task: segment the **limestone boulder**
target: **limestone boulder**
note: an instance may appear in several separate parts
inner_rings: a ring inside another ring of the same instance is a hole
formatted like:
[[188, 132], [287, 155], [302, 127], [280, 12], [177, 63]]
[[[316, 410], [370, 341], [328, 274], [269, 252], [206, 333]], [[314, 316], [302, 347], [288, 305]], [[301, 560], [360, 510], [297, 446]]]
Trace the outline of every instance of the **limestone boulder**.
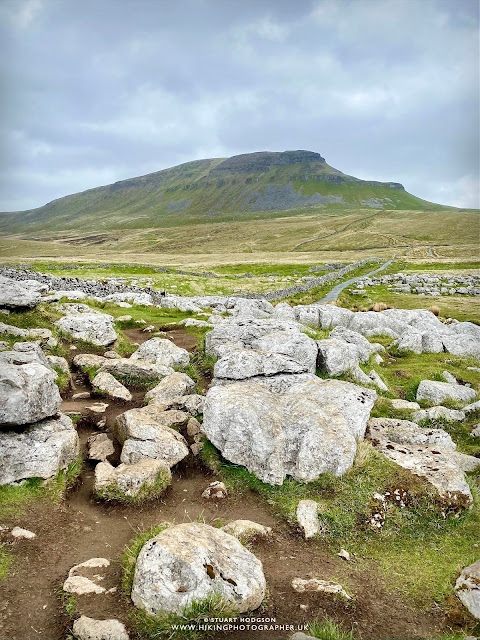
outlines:
[[356, 369], [359, 364], [359, 355], [357, 347], [355, 344], [348, 343], [341, 339], [330, 338], [317, 341], [318, 353], [318, 357], [317, 364], [319, 369], [330, 376], [338, 376]]
[[[0, 356], [5, 356], [5, 360], [0, 359], [0, 427], [5, 426], [23, 425], [29, 423], [33, 423], [58, 413], [61, 402], [61, 398], [56, 382], [56, 374], [52, 369], [36, 361], [24, 364], [11, 364], [7, 358], [11, 354], [17, 357], [15, 352], [8, 351], [0, 353]], [[29, 355], [20, 353], [19, 355]]]
[[134, 464], [121, 464], [117, 467], [113, 467], [109, 462], [99, 462], [95, 468], [95, 475], [94, 492], [96, 496], [103, 499], [120, 501], [140, 500], [144, 497], [148, 498], [157, 497], [162, 494], [171, 482], [171, 471], [163, 461], [151, 459], [142, 459]]
[[432, 429], [422, 428], [412, 421], [381, 417], [383, 418], [371, 418], [367, 423], [368, 437], [372, 440], [379, 440], [384, 439], [400, 444], [417, 445], [430, 445], [455, 450], [456, 446], [451, 437], [447, 432], [441, 429]]
[[114, 400], [120, 400], [128, 402], [132, 400], [132, 395], [130, 391], [108, 372], [103, 371], [97, 374], [92, 381], [92, 389], [98, 394]]
[[9, 309], [34, 308], [41, 301], [41, 293], [37, 287], [29, 286], [27, 281], [16, 281], [6, 277], [0, 276], [0, 306]]
[[422, 380], [417, 388], [416, 400], [424, 400], [433, 404], [439, 405], [446, 400], [451, 400], [466, 403], [472, 402], [476, 396], [476, 392], [472, 389], [463, 385], [441, 382], [430, 380]]
[[372, 354], [380, 351], [384, 351], [384, 347], [378, 343], [371, 343], [361, 334], [355, 331], [353, 331], [342, 326], [337, 326], [330, 334], [329, 338], [341, 340], [357, 347], [358, 356], [360, 362], [367, 362]]
[[142, 408], [129, 410], [117, 417], [115, 425], [118, 439], [123, 444], [121, 459], [123, 463], [133, 464], [143, 459], [151, 459], [160, 460], [169, 467], [173, 466], [187, 456], [189, 452], [188, 446], [182, 435], [170, 427], [186, 423], [190, 415], [180, 411], [170, 410], [164, 411], [154, 403]]
[[153, 364], [162, 365], [166, 367], [185, 366], [189, 365], [189, 353], [185, 349], [178, 347], [170, 340], [161, 338], [154, 337], [145, 342], [132, 354], [130, 359], [134, 361], [139, 360]]
[[465, 411], [452, 410], [442, 406], [438, 406], [416, 411], [412, 415], [412, 421], [419, 423], [425, 420], [435, 420], [456, 421], [460, 421], [465, 419]]
[[77, 433], [70, 418], [62, 413], [58, 419], [48, 419], [35, 423], [20, 431], [10, 431], [0, 430], [0, 485], [13, 483], [29, 478], [51, 478], [77, 460], [79, 453], [79, 442]]
[[113, 343], [118, 338], [113, 326], [114, 318], [108, 314], [92, 313], [82, 313], [75, 315], [68, 315], [62, 318], [55, 323], [58, 328], [64, 333], [73, 338], [85, 341], [97, 346], [107, 346]]
[[137, 378], [141, 380], [161, 380], [165, 377], [174, 373], [174, 370], [170, 367], [130, 358], [122, 358], [120, 359], [104, 359], [104, 360], [98, 372], [106, 372], [110, 373], [116, 377], [128, 379], [131, 378]]
[[235, 298], [233, 297], [229, 299], [227, 307], [228, 313], [235, 317], [241, 317], [259, 319], [269, 318], [273, 314], [274, 310], [273, 306], [266, 300], [262, 299], [257, 299]]
[[83, 615], [73, 622], [73, 635], [79, 640], [129, 640], [128, 632], [122, 622], [116, 619], [110, 619], [98, 620]]
[[249, 520], [235, 520], [221, 527], [222, 531], [226, 533], [234, 536], [242, 541], [248, 541], [257, 538], [267, 538], [271, 535], [272, 531], [271, 527], [265, 526]]
[[192, 602], [204, 600], [212, 595], [217, 594], [226, 600], [240, 613], [257, 609], [264, 598], [266, 586], [262, 563], [233, 536], [211, 526], [192, 522], [175, 526], [167, 529], [148, 541], [141, 550], [136, 564], [131, 596], [135, 605], [150, 614], [167, 611], [179, 613]]
[[165, 377], [159, 384], [148, 392], [145, 397], [146, 401], [162, 402], [166, 402], [174, 398], [188, 394], [192, 392], [195, 386], [195, 382], [187, 375], [179, 372], [174, 373]]
[[375, 392], [347, 382], [314, 378], [308, 381], [291, 386], [285, 394], [275, 393], [259, 383], [243, 382], [213, 387], [207, 392], [203, 423], [203, 430], [207, 437], [222, 453], [227, 460], [244, 466], [265, 482], [272, 484], [282, 484], [284, 479], [288, 475], [299, 481], [311, 482], [324, 472], [340, 476], [352, 465], [356, 450], [356, 438], [363, 438], [367, 421], [376, 396]]
[[309, 539], [319, 533], [321, 528], [318, 517], [319, 505], [316, 501], [310, 500], [300, 500], [297, 506], [296, 513], [297, 522], [304, 535], [305, 539]]

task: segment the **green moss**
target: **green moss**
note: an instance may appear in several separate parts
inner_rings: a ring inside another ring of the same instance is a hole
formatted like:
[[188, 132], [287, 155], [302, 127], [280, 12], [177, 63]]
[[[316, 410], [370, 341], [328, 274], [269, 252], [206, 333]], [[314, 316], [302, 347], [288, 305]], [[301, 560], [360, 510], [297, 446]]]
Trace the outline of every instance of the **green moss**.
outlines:
[[61, 471], [53, 478], [46, 480], [39, 478], [33, 478], [27, 479], [22, 485], [4, 485], [0, 486], [0, 518], [11, 517], [16, 516], [21, 514], [26, 506], [32, 501], [38, 499], [45, 499], [57, 504], [62, 500], [66, 492], [74, 483], [81, 472], [82, 464], [82, 459], [79, 455], [79, 458], [68, 466], [67, 471]]

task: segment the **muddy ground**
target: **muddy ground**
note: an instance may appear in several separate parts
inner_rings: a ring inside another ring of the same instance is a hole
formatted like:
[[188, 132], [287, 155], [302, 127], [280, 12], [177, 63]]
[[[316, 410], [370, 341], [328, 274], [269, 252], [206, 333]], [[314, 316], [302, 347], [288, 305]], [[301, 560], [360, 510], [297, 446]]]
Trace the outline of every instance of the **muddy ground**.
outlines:
[[[299, 534], [274, 516], [268, 506], [252, 493], [212, 501], [201, 497], [202, 492], [214, 478], [198, 459], [191, 456], [172, 469], [173, 482], [162, 499], [139, 507], [115, 505], [96, 501], [92, 495], [94, 463], [86, 461], [79, 479], [62, 504], [56, 506], [46, 501], [31, 503], [20, 516], [4, 520], [3, 525], [24, 527], [38, 534], [34, 540], [19, 540], [11, 544], [15, 560], [8, 577], [0, 582], [0, 638], [12, 640], [59, 640], [68, 636], [73, 621], [65, 612], [60, 593], [61, 587], [71, 567], [92, 557], [105, 557], [113, 563], [110, 579], [117, 588], [116, 594], [96, 597], [87, 615], [99, 618], [117, 618], [126, 624], [133, 639], [137, 637], [128, 620], [131, 606], [128, 596], [122, 593], [120, 558], [125, 547], [138, 532], [167, 521], [178, 523], [198, 520], [214, 525], [238, 519], [248, 519], [274, 528], [272, 540], [253, 542], [251, 549], [263, 562], [268, 589], [266, 604], [254, 615], [259, 618], [274, 618], [279, 625], [301, 625], [328, 615], [352, 630], [356, 638], [381, 639], [405, 638], [424, 639], [439, 636], [444, 617], [436, 612], [417, 611], [398, 595], [392, 594], [368, 559], [356, 558], [347, 563], [325, 544], [304, 541]], [[298, 594], [290, 587], [294, 577], [333, 579], [344, 583], [354, 598], [354, 604], [346, 604], [332, 596], [317, 594]], [[74, 372], [75, 388], [67, 391], [62, 410], [83, 413], [92, 400], [72, 401], [71, 394], [90, 389], [83, 375]], [[217, 633], [216, 638], [281, 640], [290, 636], [294, 631]], [[115, 417], [126, 409], [143, 404], [143, 393], [136, 392], [131, 403], [110, 403], [105, 430], [111, 433]], [[177, 344], [191, 350], [195, 347], [194, 337], [180, 329], [169, 331], [169, 337]], [[85, 459], [87, 437], [99, 431], [85, 420], [78, 426]], [[136, 342], [147, 340], [149, 336], [133, 328], [127, 337]]]

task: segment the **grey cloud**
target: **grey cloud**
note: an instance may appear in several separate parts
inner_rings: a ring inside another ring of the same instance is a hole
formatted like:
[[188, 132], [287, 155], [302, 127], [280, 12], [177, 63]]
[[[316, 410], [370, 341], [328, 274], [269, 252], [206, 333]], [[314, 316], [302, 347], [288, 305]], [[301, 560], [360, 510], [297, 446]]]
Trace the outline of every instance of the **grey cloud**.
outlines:
[[478, 8], [475, 0], [454, 3], [445, 0], [341, 0], [241, 2], [237, 0], [135, 0], [83, 0], [4, 0], [0, 8], [3, 55], [0, 70], [8, 97], [1, 109], [2, 156], [1, 211], [39, 206], [56, 197], [203, 157], [217, 157], [264, 149], [277, 150], [303, 148], [321, 152], [331, 165], [359, 177], [401, 181], [414, 194], [435, 201], [462, 206], [478, 206]]

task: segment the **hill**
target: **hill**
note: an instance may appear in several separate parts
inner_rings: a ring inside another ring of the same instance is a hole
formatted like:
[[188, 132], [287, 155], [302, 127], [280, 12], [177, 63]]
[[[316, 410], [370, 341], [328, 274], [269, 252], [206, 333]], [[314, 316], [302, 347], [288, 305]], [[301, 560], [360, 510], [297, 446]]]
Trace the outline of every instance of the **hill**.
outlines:
[[265, 217], [271, 217], [272, 212], [304, 213], [309, 210], [327, 210], [346, 211], [358, 209], [426, 210], [439, 208], [406, 192], [400, 183], [365, 181], [345, 174], [329, 165], [320, 154], [307, 151], [287, 151], [278, 153], [262, 152], [240, 155], [229, 158], [199, 160], [143, 176], [121, 181], [58, 199], [38, 208], [22, 212], [0, 214], [0, 231], [10, 233], [83, 230], [87, 227], [94, 231], [171, 227], [183, 224]]

